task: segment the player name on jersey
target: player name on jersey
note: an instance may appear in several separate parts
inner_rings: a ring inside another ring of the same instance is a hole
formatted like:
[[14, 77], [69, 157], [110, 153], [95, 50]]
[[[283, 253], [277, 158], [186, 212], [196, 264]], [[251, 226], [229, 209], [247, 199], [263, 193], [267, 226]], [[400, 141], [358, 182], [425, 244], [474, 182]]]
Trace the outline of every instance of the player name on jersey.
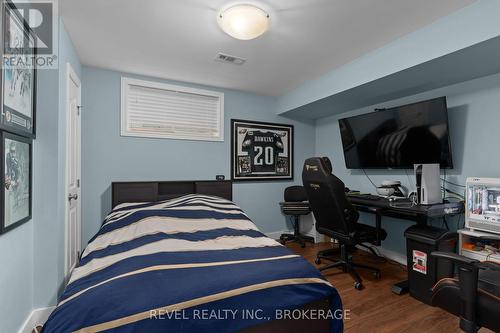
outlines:
[[257, 136], [254, 138], [254, 142], [270, 142], [270, 143], [274, 142], [274, 137], [269, 137]]

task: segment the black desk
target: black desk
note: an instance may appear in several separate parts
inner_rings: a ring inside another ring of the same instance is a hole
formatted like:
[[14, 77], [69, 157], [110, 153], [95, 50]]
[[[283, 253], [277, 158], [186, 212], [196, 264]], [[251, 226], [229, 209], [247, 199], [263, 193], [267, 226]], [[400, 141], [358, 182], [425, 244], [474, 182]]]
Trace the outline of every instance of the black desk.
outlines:
[[[348, 197], [352, 204], [360, 211], [375, 214], [377, 228], [381, 227], [382, 216], [391, 217], [413, 221], [419, 224], [426, 225], [429, 218], [441, 218], [461, 214], [464, 212], [464, 201], [452, 202], [447, 202], [439, 204], [429, 205], [414, 205], [408, 200], [403, 200], [389, 201], [388, 199], [382, 198], [375, 200], [366, 198], [361, 195], [348, 194]], [[408, 280], [397, 283], [393, 287], [393, 292], [400, 294], [408, 293]], [[380, 246], [380, 241], [378, 238], [376, 245]]]

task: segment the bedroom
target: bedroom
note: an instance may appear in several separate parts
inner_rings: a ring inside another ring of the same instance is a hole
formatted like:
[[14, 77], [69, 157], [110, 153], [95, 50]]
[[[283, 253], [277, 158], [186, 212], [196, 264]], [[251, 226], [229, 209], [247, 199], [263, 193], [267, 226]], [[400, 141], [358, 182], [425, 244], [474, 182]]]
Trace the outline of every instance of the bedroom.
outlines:
[[[328, 156], [333, 164], [332, 173], [352, 190], [378, 195], [376, 187], [386, 181], [398, 181], [411, 192], [417, 189], [413, 166], [348, 168], [339, 120], [403, 109], [405, 105], [446, 97], [447, 129], [453, 167], [441, 169], [437, 183], [456, 194], [445, 192], [446, 196], [464, 196], [468, 177], [499, 178], [495, 152], [500, 88], [500, 41], [499, 1], [490, 0], [465, 0], [427, 1], [395, 0], [374, 1], [288, 0], [244, 1], [200, 0], [96, 1], [38, 1], [51, 7], [36, 7], [37, 1], [15, 1], [15, 7], [38, 9], [14, 16], [32, 18], [26, 36], [37, 35], [41, 42], [52, 47], [49, 54], [38, 49], [37, 70], [31, 69], [31, 99], [20, 101], [16, 107], [32, 105], [33, 126], [9, 125], [5, 110], [17, 105], [8, 101], [7, 87], [17, 91], [21, 85], [7, 84], [9, 68], [4, 68], [1, 133], [7, 135], [3, 143], [5, 192], [0, 240], [0, 332], [31, 332], [34, 327], [45, 322], [56, 306], [72, 291], [68, 283], [71, 268], [86, 256], [87, 243], [104, 227], [103, 222], [117, 203], [168, 200], [183, 194], [217, 194], [221, 187], [235, 205], [202, 199], [200, 205], [242, 213], [256, 225], [257, 231], [240, 216], [241, 229], [229, 226], [227, 232], [243, 242], [250, 237], [267, 244], [267, 238], [279, 240], [282, 234], [293, 234], [295, 220], [281, 211], [285, 188], [304, 185], [304, 163], [308, 158]], [[354, 260], [379, 269], [380, 279], [364, 268], [357, 269], [365, 288], [356, 290], [354, 277], [335, 268], [316, 271], [330, 261], [314, 264], [318, 251], [339, 247], [317, 229], [320, 213], [311, 199], [312, 213], [300, 217], [301, 233], [315, 239], [303, 248], [296, 242], [287, 242], [286, 248], [273, 242], [277, 256], [301, 256], [283, 259], [283, 271], [268, 269], [275, 274], [308, 274], [307, 278], [326, 278], [331, 285], [316, 289], [321, 294], [338, 293], [343, 317], [330, 320], [335, 331], [358, 332], [460, 332], [461, 318], [438, 306], [429, 305], [409, 294], [397, 295], [390, 290], [394, 284], [407, 278], [407, 231], [416, 221], [394, 216], [381, 216], [381, 229], [376, 227], [374, 213], [360, 212], [359, 222], [386, 231], [386, 238], [369, 245], [377, 254], [347, 246]], [[212, 117], [206, 122], [210, 135], [191, 120], [190, 127], [173, 139], [166, 126], [154, 128], [126, 94], [142, 94], [150, 103], [184, 97], [209, 108], [201, 119], [196, 109], [183, 105], [182, 111], [198, 120]], [[20, 196], [11, 195], [17, 172], [7, 172], [8, 165], [24, 165], [30, 191], [24, 190], [23, 216], [8, 226], [6, 209]], [[464, 212], [445, 218], [430, 218], [429, 225], [452, 232], [466, 228]], [[240, 14], [230, 10], [242, 4], [251, 5], [242, 9], [246, 22], [257, 26], [238, 36], [224, 20]], [[241, 244], [227, 245], [228, 257], [252, 261], [270, 254], [241, 254]], [[137, 189], [112, 190], [116, 182], [155, 182], [146, 194]], [[298, 302], [299, 284], [290, 297], [266, 296], [266, 302], [279, 308], [282, 301]], [[253, 155], [245, 151], [246, 133], [275, 133], [255, 140]], [[203, 254], [185, 259], [165, 258], [178, 264], [203, 262]], [[265, 162], [281, 161], [280, 168], [256, 170], [261, 158]], [[144, 125], [142, 132], [131, 125], [130, 108]], [[180, 231], [145, 230], [145, 234], [171, 235]], [[229, 332], [244, 329], [227, 323], [222, 328]], [[119, 311], [106, 311], [110, 318], [126, 317]], [[2, 23], [6, 21], [10, 1], [3, 6]], [[122, 193], [128, 200], [114, 203], [113, 196]], [[195, 181], [210, 181], [203, 193]], [[167, 330], [169, 320], [151, 320]], [[273, 142], [273, 154], [266, 154], [267, 140]], [[27, 71], [15, 71], [12, 77], [25, 78]], [[242, 273], [238, 273], [233, 282], [245, 284]], [[77, 329], [89, 326], [98, 318], [91, 318]], [[198, 235], [207, 239], [225, 236], [217, 234]], [[291, 325], [312, 324], [298, 318]], [[50, 321], [63, 326], [60, 315]], [[193, 243], [187, 230], [183, 242]], [[181, 242], [167, 237], [160, 242]], [[10, 51], [4, 46], [4, 63]], [[71, 132], [73, 122], [82, 128]], [[167, 291], [176, 285], [165, 282]], [[383, 201], [371, 200], [369, 207]], [[47, 328], [47, 332], [66, 331]], [[67, 169], [75, 170], [69, 178]]]

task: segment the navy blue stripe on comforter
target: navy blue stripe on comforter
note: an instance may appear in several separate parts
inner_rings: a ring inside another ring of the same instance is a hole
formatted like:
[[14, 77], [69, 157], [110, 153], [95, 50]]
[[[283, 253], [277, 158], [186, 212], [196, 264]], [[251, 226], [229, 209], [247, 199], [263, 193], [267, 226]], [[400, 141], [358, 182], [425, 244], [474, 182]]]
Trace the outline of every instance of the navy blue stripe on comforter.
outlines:
[[[280, 311], [298, 309], [317, 300], [329, 299], [332, 313], [343, 308], [336, 290], [305, 260], [260, 232], [237, 205], [224, 199], [199, 195], [189, 195], [184, 197], [157, 203], [121, 205], [109, 214], [99, 231], [86, 247], [79, 265], [72, 273], [69, 283], [60, 298], [58, 305], [44, 326], [44, 333], [63, 332], [234, 332], [279, 318]], [[331, 318], [331, 332], [341, 332], [343, 328], [342, 319]]]

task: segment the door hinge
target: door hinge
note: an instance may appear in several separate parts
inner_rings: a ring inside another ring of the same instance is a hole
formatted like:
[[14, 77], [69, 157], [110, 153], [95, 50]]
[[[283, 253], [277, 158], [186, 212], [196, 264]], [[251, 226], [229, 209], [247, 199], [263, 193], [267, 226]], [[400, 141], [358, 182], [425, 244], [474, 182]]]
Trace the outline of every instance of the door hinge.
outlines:
[[81, 112], [82, 106], [80, 105], [81, 106], [77, 106], [77, 115], [79, 116]]
[[80, 188], [80, 179], [77, 179], [77, 187]]

